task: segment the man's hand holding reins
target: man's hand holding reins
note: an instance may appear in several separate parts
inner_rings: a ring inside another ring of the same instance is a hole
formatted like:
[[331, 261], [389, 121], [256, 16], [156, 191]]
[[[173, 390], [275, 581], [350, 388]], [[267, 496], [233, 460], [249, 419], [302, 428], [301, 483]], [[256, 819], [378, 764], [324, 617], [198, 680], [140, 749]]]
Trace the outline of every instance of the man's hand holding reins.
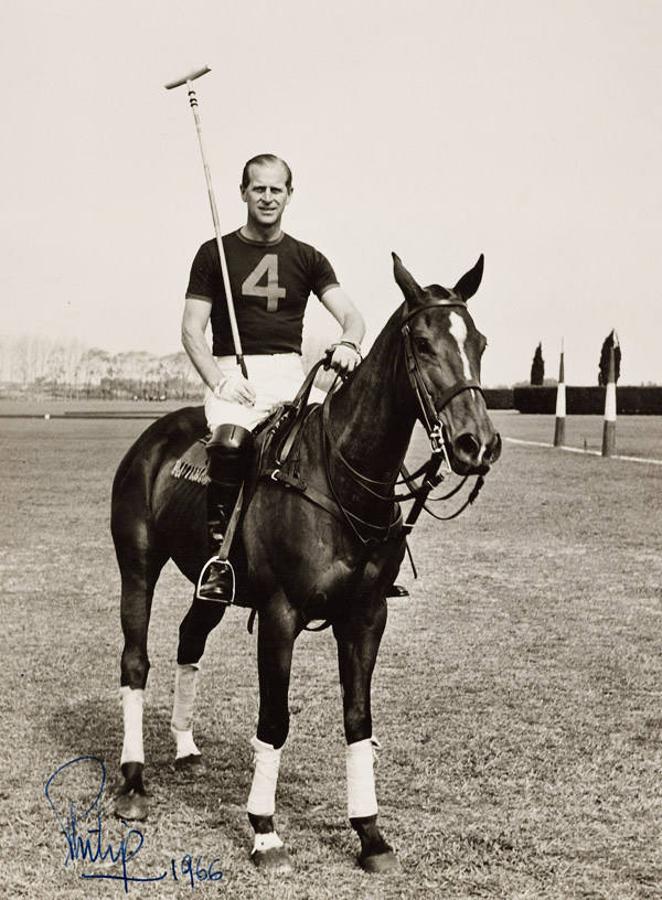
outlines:
[[327, 351], [331, 356], [330, 361], [330, 367], [341, 374], [350, 374], [360, 363], [362, 358], [359, 347], [352, 342], [346, 341], [341, 342], [330, 346]]
[[223, 374], [214, 389], [213, 393], [219, 399], [231, 402], [239, 403], [246, 406], [253, 406], [255, 402], [256, 396], [255, 390], [249, 381], [238, 371], [234, 371], [227, 374]]

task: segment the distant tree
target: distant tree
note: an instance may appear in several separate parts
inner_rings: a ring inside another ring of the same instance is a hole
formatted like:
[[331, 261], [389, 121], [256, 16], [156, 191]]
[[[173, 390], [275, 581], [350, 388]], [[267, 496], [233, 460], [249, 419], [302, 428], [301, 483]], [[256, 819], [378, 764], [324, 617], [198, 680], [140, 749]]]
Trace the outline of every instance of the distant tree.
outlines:
[[610, 351], [614, 346], [615, 379], [617, 383], [620, 375], [621, 350], [614, 330], [612, 330], [603, 343], [600, 356], [598, 378], [598, 383], [601, 387], [607, 384], [609, 367]]
[[532, 363], [530, 380], [531, 386], [539, 386], [543, 385], [544, 379], [544, 361], [542, 355], [542, 346], [540, 342], [536, 348]]

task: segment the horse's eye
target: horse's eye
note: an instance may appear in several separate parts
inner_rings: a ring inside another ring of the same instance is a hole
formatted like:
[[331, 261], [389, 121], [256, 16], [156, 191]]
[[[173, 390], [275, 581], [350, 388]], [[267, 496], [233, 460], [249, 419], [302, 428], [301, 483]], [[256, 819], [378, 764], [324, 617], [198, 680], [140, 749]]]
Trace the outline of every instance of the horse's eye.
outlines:
[[414, 344], [417, 351], [421, 353], [428, 353], [432, 352], [433, 348], [431, 343], [427, 337], [421, 336], [415, 336], [414, 340]]

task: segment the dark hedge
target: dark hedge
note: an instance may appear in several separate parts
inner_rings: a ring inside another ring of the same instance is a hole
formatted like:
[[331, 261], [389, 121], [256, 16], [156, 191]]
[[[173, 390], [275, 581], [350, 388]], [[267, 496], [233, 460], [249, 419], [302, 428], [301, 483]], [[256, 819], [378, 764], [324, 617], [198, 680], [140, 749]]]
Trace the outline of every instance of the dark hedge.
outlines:
[[[617, 414], [635, 414], [662, 415], [662, 387], [617, 386]], [[521, 413], [555, 414], [556, 405], [556, 387], [523, 387], [513, 388], [513, 407]], [[566, 386], [566, 414], [604, 414], [606, 387], [589, 386], [585, 387]]]
[[513, 409], [513, 390], [509, 388], [498, 388], [490, 389], [486, 388], [483, 392], [488, 409]]

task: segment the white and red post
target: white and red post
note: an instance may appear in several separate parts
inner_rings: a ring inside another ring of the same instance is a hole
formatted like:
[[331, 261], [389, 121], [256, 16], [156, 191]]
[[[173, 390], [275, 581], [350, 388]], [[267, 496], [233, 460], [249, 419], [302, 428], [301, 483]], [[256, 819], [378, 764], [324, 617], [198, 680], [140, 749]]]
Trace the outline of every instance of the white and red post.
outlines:
[[556, 400], [555, 427], [553, 446], [558, 447], [563, 446], [565, 442], [566, 402], [564, 367], [564, 351], [562, 342], [560, 357], [558, 382]]
[[618, 339], [615, 331], [613, 344], [610, 349], [609, 360], [607, 385], [606, 386], [602, 449], [602, 456], [607, 457], [612, 456], [615, 450], [616, 420], [617, 414], [616, 391], [615, 360], [615, 349], [618, 345]]

